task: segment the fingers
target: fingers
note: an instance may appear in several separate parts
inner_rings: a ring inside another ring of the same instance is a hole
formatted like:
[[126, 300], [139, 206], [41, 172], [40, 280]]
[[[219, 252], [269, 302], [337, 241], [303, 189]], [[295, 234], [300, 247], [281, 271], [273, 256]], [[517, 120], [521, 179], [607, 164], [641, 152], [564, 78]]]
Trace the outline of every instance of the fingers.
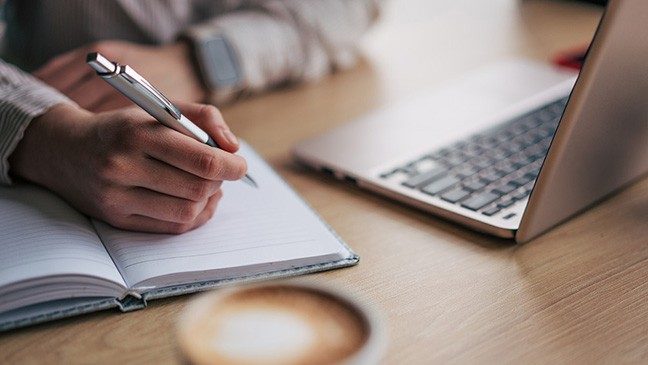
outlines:
[[221, 187], [223, 181], [204, 179], [154, 159], [147, 158], [144, 164], [144, 168], [134, 171], [133, 182], [134, 185], [167, 195], [192, 201], [197, 202], [205, 200], [215, 194]]
[[133, 105], [132, 101], [121, 94], [121, 93], [114, 92], [106, 95], [102, 98], [87, 108], [85, 108], [89, 110], [97, 113], [102, 112], [119, 109], [125, 108]]
[[237, 138], [231, 131], [225, 122], [219, 110], [215, 107], [211, 105], [177, 101], [176, 104], [185, 116], [205, 131], [215, 140], [221, 149], [232, 153], [237, 151], [239, 147], [239, 143]]
[[98, 104], [102, 101], [111, 97], [115, 97], [119, 95], [116, 90], [103, 80], [95, 75], [90, 75], [93, 77], [86, 79], [84, 79], [73, 88], [67, 92], [67, 96], [76, 102], [82, 107], [88, 110], [93, 110], [92, 107]]
[[74, 50], [62, 54], [55, 57], [42, 66], [37, 70], [33, 72], [34, 76], [39, 78], [43, 78], [55, 73], [62, 67], [71, 61], [80, 54], [80, 50]]
[[120, 220], [113, 225], [118, 226], [119, 228], [137, 231], [160, 233], [179, 234], [196, 228], [203, 225], [212, 218], [216, 211], [218, 203], [221, 197], [220, 195], [215, 195], [209, 198], [202, 211], [197, 215], [193, 221], [183, 223], [166, 221], [157, 219], [142, 215], [131, 215]]
[[[131, 188], [122, 198], [129, 203], [128, 213], [132, 214], [145, 216], [159, 220], [178, 223], [192, 223], [205, 208], [208, 200], [196, 201], [198, 202], [162, 194], [143, 188]], [[222, 195], [221, 189], [217, 191], [214, 195], [220, 199]]]
[[243, 158], [228, 152], [208, 146], [178, 132], [160, 125], [154, 136], [144, 146], [144, 153], [153, 158], [176, 167], [189, 173], [208, 180], [237, 180], [243, 177], [247, 170], [247, 164]]
[[98, 119], [88, 134], [95, 152], [88, 156], [87, 164], [94, 175], [96, 193], [92, 194], [92, 214], [117, 227], [141, 231], [176, 233], [184, 232], [206, 222], [214, 213], [217, 202], [223, 194], [220, 188], [223, 180], [238, 180], [246, 173], [247, 165], [243, 158], [229, 152], [209, 146], [157, 122], [140, 109], [130, 108], [120, 111], [92, 115]]
[[57, 89], [84, 108], [93, 111], [104, 111], [119, 108], [131, 104], [127, 99], [95, 74], [94, 70], [86, 64], [86, 56], [88, 52], [98, 51], [110, 57], [114, 49], [119, 49], [119, 42], [99, 42], [99, 43], [79, 48], [63, 54], [56, 57], [37, 70], [32, 74], [47, 84]]
[[77, 84], [83, 80], [94, 76], [94, 72], [90, 67], [85, 64], [85, 50], [78, 49], [56, 57], [34, 73], [34, 75], [46, 83], [67, 95], [70, 90]]

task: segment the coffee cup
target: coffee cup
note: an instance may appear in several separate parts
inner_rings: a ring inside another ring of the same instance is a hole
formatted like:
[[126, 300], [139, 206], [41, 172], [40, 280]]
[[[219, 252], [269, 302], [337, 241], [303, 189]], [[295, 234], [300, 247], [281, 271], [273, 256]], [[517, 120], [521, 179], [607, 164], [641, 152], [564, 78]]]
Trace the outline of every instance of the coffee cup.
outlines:
[[216, 364], [280, 364], [284, 365], [297, 364], [376, 364], [382, 356], [386, 340], [385, 329], [375, 309], [346, 293], [324, 286], [292, 281], [233, 287], [203, 294], [189, 303], [179, 318], [177, 329], [177, 339], [182, 354], [189, 363], [201, 365]]

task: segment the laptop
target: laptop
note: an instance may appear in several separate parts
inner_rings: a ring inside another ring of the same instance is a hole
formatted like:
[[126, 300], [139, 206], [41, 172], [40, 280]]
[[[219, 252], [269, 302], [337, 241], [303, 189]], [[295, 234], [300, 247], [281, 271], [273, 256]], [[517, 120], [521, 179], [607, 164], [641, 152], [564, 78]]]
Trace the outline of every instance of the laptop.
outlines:
[[291, 153], [298, 162], [377, 193], [485, 233], [522, 242], [528, 241], [587, 208], [648, 173], [648, 31], [648, 2], [641, 0], [612, 0], [608, 4], [579, 75], [554, 68], [546, 64], [522, 60], [511, 60], [476, 70], [432, 92], [424, 93], [381, 109], [352, 122], [296, 145]]

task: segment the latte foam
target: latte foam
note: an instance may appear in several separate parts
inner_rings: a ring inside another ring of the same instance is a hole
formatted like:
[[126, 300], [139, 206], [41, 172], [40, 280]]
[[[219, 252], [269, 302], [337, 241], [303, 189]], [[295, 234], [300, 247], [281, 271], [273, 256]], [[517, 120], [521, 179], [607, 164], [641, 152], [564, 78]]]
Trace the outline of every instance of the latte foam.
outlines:
[[208, 295], [193, 303], [181, 318], [179, 332], [181, 346], [190, 360], [199, 364], [332, 364], [349, 357], [363, 346], [368, 336], [368, 327], [363, 315], [347, 303], [329, 294], [310, 288], [280, 285], [269, 285], [234, 291], [227, 295]]

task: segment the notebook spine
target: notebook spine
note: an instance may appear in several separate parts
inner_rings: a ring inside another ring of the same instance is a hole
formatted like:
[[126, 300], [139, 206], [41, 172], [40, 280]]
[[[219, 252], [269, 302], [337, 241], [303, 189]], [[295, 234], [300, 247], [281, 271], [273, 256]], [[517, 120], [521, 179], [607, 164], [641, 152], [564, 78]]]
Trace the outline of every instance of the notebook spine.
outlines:
[[128, 312], [137, 310], [145, 308], [147, 305], [147, 300], [138, 293], [132, 292], [128, 292], [121, 298], [116, 300], [119, 309], [123, 312]]

